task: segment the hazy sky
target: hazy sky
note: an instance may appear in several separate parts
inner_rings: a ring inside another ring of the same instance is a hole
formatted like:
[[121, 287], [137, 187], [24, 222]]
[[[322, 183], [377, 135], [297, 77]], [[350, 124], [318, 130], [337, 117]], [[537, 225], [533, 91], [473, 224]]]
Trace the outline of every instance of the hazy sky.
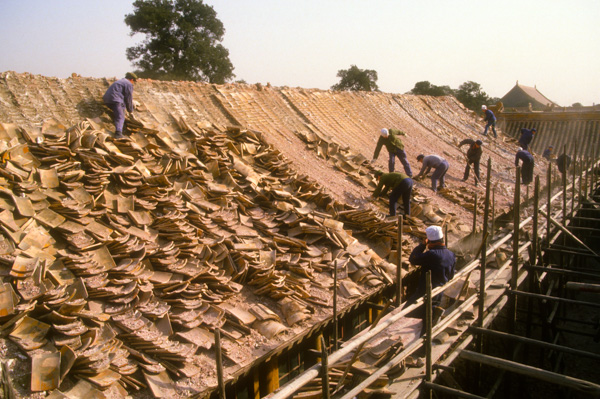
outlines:
[[[600, 103], [600, 0], [507, 0], [495, 1], [447, 0], [211, 0], [204, 3], [213, 6], [226, 29], [223, 45], [229, 50], [237, 80], [282, 86], [327, 89], [339, 81], [337, 71], [353, 66], [377, 71], [380, 91], [405, 94], [420, 80], [456, 88], [466, 81], [476, 81], [489, 96], [502, 97], [519, 81], [522, 85], [535, 86], [547, 97], [561, 105]], [[125, 49], [141, 41], [142, 37], [131, 37], [123, 17], [132, 11], [132, 0], [0, 0], [0, 71], [26, 72], [63, 78], [74, 72], [83, 76], [100, 77], [121, 77], [132, 67], [125, 55]]]

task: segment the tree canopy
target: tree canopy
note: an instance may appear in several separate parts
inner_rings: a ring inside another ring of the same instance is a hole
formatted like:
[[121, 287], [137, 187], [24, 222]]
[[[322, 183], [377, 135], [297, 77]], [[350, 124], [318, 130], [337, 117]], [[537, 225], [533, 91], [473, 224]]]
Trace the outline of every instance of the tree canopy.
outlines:
[[378, 87], [376, 83], [378, 76], [376, 70], [363, 70], [352, 64], [348, 70], [338, 70], [337, 76], [341, 80], [330, 88], [333, 90], [344, 91], [377, 91]]
[[454, 95], [454, 91], [448, 86], [439, 86], [433, 85], [428, 81], [421, 81], [416, 83], [414, 88], [411, 90], [411, 94], [437, 96]]
[[419, 95], [441, 96], [450, 95], [454, 96], [467, 108], [477, 112], [480, 111], [482, 105], [487, 104], [495, 104], [500, 100], [496, 97], [490, 97], [482, 90], [481, 85], [475, 82], [471, 81], [464, 82], [458, 89], [452, 89], [448, 86], [439, 86], [433, 85], [428, 81], [421, 81], [416, 83], [414, 87], [409, 93]]
[[234, 67], [229, 59], [229, 51], [220, 44], [226, 31], [212, 6], [203, 4], [202, 0], [137, 0], [133, 2], [134, 12], [125, 16], [125, 23], [131, 28], [131, 35], [139, 33], [146, 35], [144, 42], [126, 50], [127, 59], [137, 68], [136, 73], [141, 77], [165, 80], [181, 80], [204, 81], [212, 83], [224, 83], [234, 77], [233, 71]]

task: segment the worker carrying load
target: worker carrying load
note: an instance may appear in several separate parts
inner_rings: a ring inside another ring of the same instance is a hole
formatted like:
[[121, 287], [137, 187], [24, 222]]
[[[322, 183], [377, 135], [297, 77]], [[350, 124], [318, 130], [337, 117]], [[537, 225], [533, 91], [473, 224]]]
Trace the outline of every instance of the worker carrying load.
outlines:
[[471, 165], [473, 165], [474, 172], [475, 176], [475, 186], [477, 186], [480, 181], [480, 161], [482, 154], [482, 141], [480, 140], [465, 139], [460, 142], [458, 146], [469, 145], [466, 156], [467, 156], [467, 162], [464, 173], [463, 182], [467, 181], [470, 173]]
[[396, 216], [396, 204], [399, 199], [402, 198], [403, 209], [405, 217], [406, 216], [410, 215], [410, 204], [413, 185], [413, 180], [405, 174], [396, 172], [387, 173], [377, 170], [375, 174], [378, 184], [373, 194], [374, 199], [381, 195], [384, 197], [391, 188], [391, 192], [389, 196], [389, 216]]
[[389, 155], [388, 168], [389, 172], [394, 172], [395, 166], [395, 157], [397, 156], [403, 165], [405, 172], [408, 177], [412, 177], [412, 171], [405, 152], [403, 143], [399, 136], [405, 136], [406, 134], [402, 130], [382, 128], [380, 132], [380, 136], [377, 143], [373, 158], [371, 162], [374, 163], [377, 159], [381, 150], [382, 146], [385, 146], [388, 151]]
[[438, 179], [440, 183], [439, 188], [441, 189], [445, 187], [445, 175], [449, 167], [449, 163], [443, 158], [436, 155], [431, 155], [425, 156], [421, 154], [417, 156], [417, 161], [422, 163], [422, 167], [419, 173], [415, 178], [416, 179], [420, 178], [428, 174], [432, 167], [434, 170], [431, 176], [432, 185], [431, 187], [434, 192], [437, 192], [438, 187], [437, 185]]

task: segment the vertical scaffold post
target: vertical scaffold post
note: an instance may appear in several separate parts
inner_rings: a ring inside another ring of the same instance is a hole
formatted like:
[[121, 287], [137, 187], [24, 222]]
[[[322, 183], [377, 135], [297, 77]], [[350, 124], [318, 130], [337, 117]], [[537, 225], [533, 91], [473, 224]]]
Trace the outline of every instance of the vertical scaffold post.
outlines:
[[[536, 176], [534, 190], [534, 205], [531, 252], [532, 254], [530, 261], [531, 265], [537, 265], [538, 244], [539, 208], [539, 199], [540, 181], [539, 176]], [[526, 327], [526, 336], [531, 337], [531, 332], [533, 316], [533, 299], [528, 297], [528, 307]], [[534, 286], [535, 282], [535, 278], [537, 273], [533, 270], [528, 270], [528, 288], [529, 292], [535, 292]]]
[[402, 289], [403, 291], [402, 282], [402, 251], [403, 229], [403, 215], [398, 216], [398, 234], [397, 257], [397, 270], [396, 283], [397, 287], [396, 298], [398, 308], [402, 302]]
[[547, 170], [547, 178], [546, 182], [547, 192], [547, 203], [546, 201], [547, 206], [546, 229], [546, 238], [547, 246], [551, 245], [550, 244], [551, 224], [550, 216], [552, 211], [551, 207], [552, 185], [552, 167], [550, 166]]
[[[567, 206], [566, 207], [567, 199], [567, 179], [568, 171], [566, 168], [564, 172], [562, 175], [562, 193], [563, 191], [562, 197], [562, 225], [566, 227], [566, 222], [567, 214], [566, 210]], [[563, 155], [566, 156], [566, 145], [564, 145], [563, 151]], [[567, 238], [563, 234], [563, 244], [564, 246], [565, 242], [564, 240]], [[574, 160], [571, 164], [572, 165], [574, 164]]]
[[477, 220], [477, 216], [478, 200], [478, 196], [477, 192], [475, 192], [474, 196], [474, 200], [473, 219], [472, 234], [474, 235], [476, 234]]
[[[513, 211], [513, 252], [511, 280], [511, 290], [516, 290], [518, 278], [519, 242], [520, 207], [521, 173], [521, 167], [516, 167], [516, 178]], [[510, 294], [509, 303], [509, 310], [508, 327], [509, 333], [514, 334], [516, 319], [517, 299], [515, 294]]]
[[[487, 243], [490, 201], [489, 202], [491, 183], [491, 158], [488, 158], [486, 188], [484, 214], [483, 229], [483, 241], [481, 246], [480, 279], [479, 287], [478, 314], [477, 327], [483, 327], [483, 323], [485, 306], [485, 280], [486, 276], [487, 250]], [[477, 334], [477, 351], [482, 354], [483, 342], [483, 334]]]
[[328, 358], [327, 347], [324, 340], [323, 336], [321, 336], [321, 368], [322, 390], [322, 398], [326, 399], [330, 399], [330, 394], [328, 364]]
[[[573, 215], [575, 202], [576, 177], [576, 173], [578, 161], [578, 144], [576, 140], [575, 145], [575, 150], [573, 158], [572, 184], [572, 188], [571, 211], [571, 215]], [[579, 159], [579, 164], [583, 163], [583, 159]]]
[[[432, 312], [432, 296], [431, 275], [431, 271], [427, 271], [426, 276], [426, 282], [425, 321], [426, 335], [425, 339], [426, 351], [426, 373], [425, 380], [430, 383], [432, 382]], [[427, 391], [427, 397], [432, 398], [433, 391], [428, 388]]]
[[223, 370], [222, 355], [220, 333], [220, 329], [216, 328], [214, 333], [215, 337], [216, 359], [217, 373], [218, 385], [219, 399], [226, 399], [224, 377]]
[[496, 187], [494, 186], [492, 193], [492, 200], [491, 217], [491, 221], [490, 236], [489, 234], [490, 241], [493, 241], [494, 234], [495, 228], [495, 195]]
[[337, 351], [338, 347], [338, 328], [337, 305], [337, 291], [338, 283], [337, 285], [338, 269], [338, 263], [337, 258], [334, 262], [334, 280], [333, 291], [334, 289], [333, 296], [333, 317], [334, 339], [334, 350]]

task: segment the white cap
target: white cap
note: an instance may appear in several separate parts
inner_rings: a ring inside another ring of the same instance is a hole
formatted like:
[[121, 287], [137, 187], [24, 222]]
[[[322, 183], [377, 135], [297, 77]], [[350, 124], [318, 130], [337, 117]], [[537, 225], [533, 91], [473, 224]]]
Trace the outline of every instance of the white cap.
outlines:
[[518, 151], [522, 151], [524, 149], [522, 147], [518, 147]]
[[429, 241], [435, 241], [443, 239], [443, 232], [441, 227], [439, 226], [430, 226], [425, 230], [427, 238]]
[[384, 128], [382, 129], [381, 130], [381, 136], [386, 137], [390, 136], [389, 135], [389, 133], [388, 129]]
[[487, 108], [487, 106], [486, 105], [482, 105], [482, 110], [486, 110]]

